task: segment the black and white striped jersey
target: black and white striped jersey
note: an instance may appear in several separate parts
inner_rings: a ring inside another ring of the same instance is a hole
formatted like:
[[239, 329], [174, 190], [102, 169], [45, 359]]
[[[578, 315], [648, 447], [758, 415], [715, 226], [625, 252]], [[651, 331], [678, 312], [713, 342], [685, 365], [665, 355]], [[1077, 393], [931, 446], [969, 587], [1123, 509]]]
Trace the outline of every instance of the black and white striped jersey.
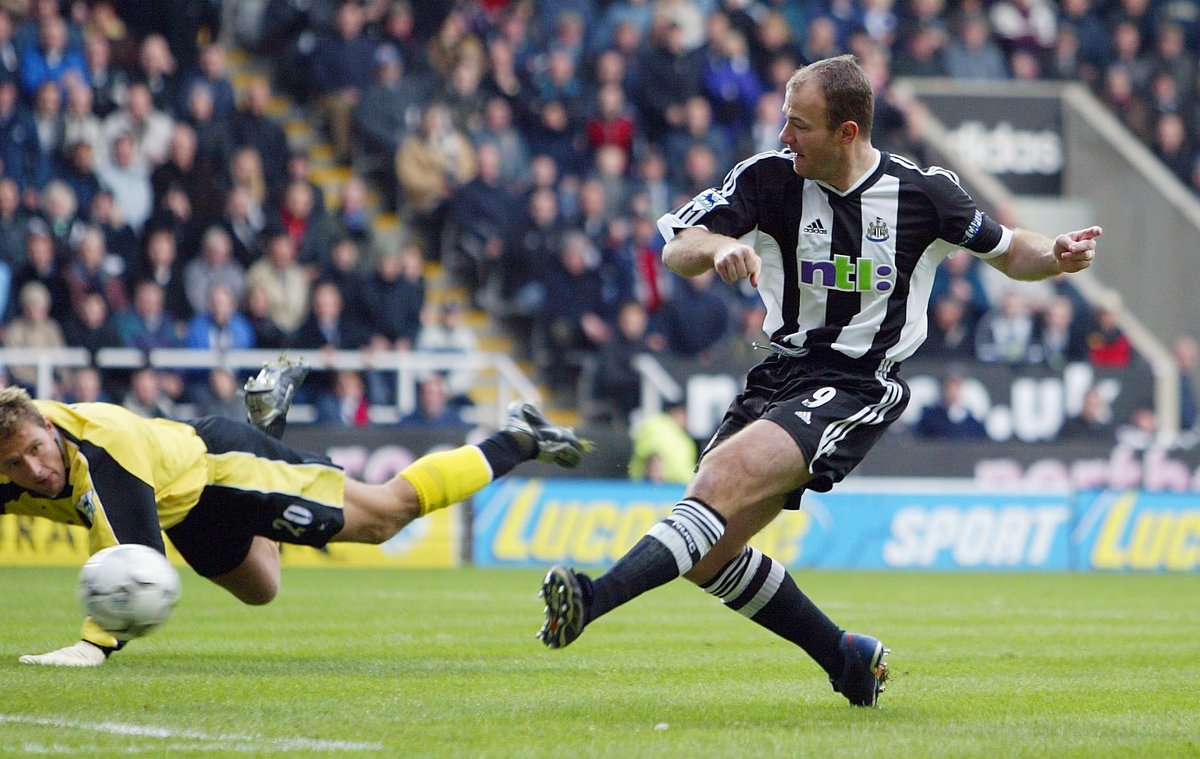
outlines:
[[805, 180], [794, 173], [790, 150], [763, 152], [735, 165], [720, 188], [709, 189], [657, 222], [667, 241], [683, 228], [696, 227], [740, 239], [753, 247], [762, 259], [758, 290], [767, 310], [763, 329], [776, 342], [792, 348], [827, 348], [866, 362], [901, 361], [912, 355], [927, 336], [927, 304], [937, 265], [960, 246], [983, 260], [1007, 251], [1012, 232], [983, 214], [952, 172], [937, 167], [922, 169], [905, 158], [878, 151], [876, 166], [844, 194], [819, 181]]

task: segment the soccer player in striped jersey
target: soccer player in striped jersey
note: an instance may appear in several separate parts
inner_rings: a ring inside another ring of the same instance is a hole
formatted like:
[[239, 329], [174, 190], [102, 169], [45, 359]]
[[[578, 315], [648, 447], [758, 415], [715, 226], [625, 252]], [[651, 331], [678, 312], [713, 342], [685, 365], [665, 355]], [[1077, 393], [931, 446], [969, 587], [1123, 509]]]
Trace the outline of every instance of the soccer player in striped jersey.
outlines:
[[599, 617], [635, 597], [682, 575], [722, 600], [724, 604], [802, 648], [826, 671], [834, 688], [855, 705], [874, 706], [887, 677], [884, 646], [876, 638], [844, 632], [803, 593], [783, 566], [746, 543], [784, 509], [797, 509], [804, 490], [827, 491], [860, 461], [905, 407], [910, 392], [897, 370], [925, 339], [927, 302], [938, 263], [962, 246], [1013, 279], [1037, 280], [1089, 267], [1101, 228], [1091, 227], [1050, 238], [1024, 229], [1008, 229], [982, 213], [949, 170], [919, 168], [907, 159], [874, 149], [870, 139], [874, 102], [868, 79], [852, 56], [838, 56], [798, 69], [787, 84], [781, 140], [787, 149], [758, 154], [735, 166], [720, 187], [707, 190], [659, 220], [665, 265], [680, 275], [695, 276], [713, 268], [728, 284], [748, 278], [764, 302], [770, 354], [748, 374], [745, 390], [735, 399], [704, 452], [683, 500], [606, 573], [594, 579], [563, 566], [552, 567], [544, 580], [545, 622], [538, 636], [552, 649], [567, 646]]
[[[526, 460], [535, 459], [575, 467], [587, 446], [570, 431], [549, 421], [531, 404], [515, 402], [503, 427], [480, 443], [424, 455], [385, 484], [368, 484], [350, 478], [327, 457], [290, 448], [264, 431], [269, 426], [278, 433], [302, 371], [284, 360], [266, 367], [247, 387], [272, 398], [260, 398], [249, 408], [251, 425], [211, 416], [186, 423], [138, 417], [123, 407], [104, 403], [67, 404], [31, 399], [22, 388], [0, 389], [0, 513], [32, 515], [87, 528], [90, 552], [121, 543], [139, 543], [164, 552], [163, 531], [192, 568], [249, 605], [266, 604], [277, 594], [280, 581], [279, 542], [321, 547], [332, 541], [382, 544], [414, 519], [462, 500]], [[22, 664], [86, 667], [102, 664], [123, 642], [88, 618], [78, 642], [45, 654], [21, 656]]]

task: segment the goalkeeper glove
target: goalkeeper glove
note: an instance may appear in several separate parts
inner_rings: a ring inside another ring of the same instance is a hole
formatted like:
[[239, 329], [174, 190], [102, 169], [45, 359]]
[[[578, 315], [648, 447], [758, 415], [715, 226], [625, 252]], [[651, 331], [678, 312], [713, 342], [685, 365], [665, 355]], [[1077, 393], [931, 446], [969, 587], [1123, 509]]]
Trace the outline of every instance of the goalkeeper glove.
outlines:
[[107, 649], [84, 640], [80, 640], [69, 646], [40, 655], [25, 655], [20, 657], [20, 663], [47, 666], [74, 667], [93, 667], [104, 663], [112, 649]]

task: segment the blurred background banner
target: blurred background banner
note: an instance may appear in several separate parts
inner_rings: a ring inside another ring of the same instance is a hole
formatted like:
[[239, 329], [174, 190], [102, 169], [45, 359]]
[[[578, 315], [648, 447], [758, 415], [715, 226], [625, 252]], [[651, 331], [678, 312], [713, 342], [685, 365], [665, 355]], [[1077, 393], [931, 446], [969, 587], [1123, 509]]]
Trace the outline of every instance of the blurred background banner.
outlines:
[[[1069, 546], [1072, 511], [1068, 494], [983, 493], [957, 485], [931, 486], [913, 481], [890, 481], [878, 484], [847, 485], [835, 493], [807, 493], [801, 512], [784, 512], [753, 543], [788, 567], [821, 569], [1062, 570], [1072, 568]], [[600, 481], [552, 481], [513, 479], [487, 489], [477, 497], [474, 536], [474, 562], [480, 566], [540, 566], [548, 564], [606, 565], [622, 555], [652, 525], [667, 514], [684, 491], [678, 486]]]
[[1073, 542], [1082, 549], [1079, 556], [1083, 568], [1097, 570], [1119, 570], [1193, 572], [1200, 566], [1200, 508], [1194, 498], [1185, 494], [1097, 491], [1079, 495], [1080, 517], [1074, 531]]
[[0, 519], [0, 565], [82, 565], [88, 558], [88, 543], [86, 531], [81, 527], [75, 527], [27, 516], [3, 515]]
[[[456, 506], [418, 521], [382, 545], [348, 544], [334, 543], [321, 550], [305, 546], [281, 545], [282, 566], [450, 567], [459, 565], [462, 554], [462, 518]], [[88, 537], [84, 528], [56, 523], [28, 516], [4, 515], [0, 517], [0, 566], [50, 565], [55, 566], [81, 566], [88, 558]], [[164, 534], [169, 557], [177, 566], [185, 563]]]
[[928, 95], [923, 98], [924, 103], [946, 127], [949, 140], [964, 160], [1002, 181], [1011, 192], [1039, 196], [1061, 194], [1064, 165], [1067, 159], [1062, 136], [1061, 105], [1057, 96], [1014, 95], [1010, 94], [962, 94]]
[[[995, 571], [1153, 571], [1194, 572], [1200, 565], [1200, 508], [1188, 496], [1127, 491], [983, 491], [968, 481], [916, 479], [857, 480], [845, 482], [835, 493], [806, 493], [801, 512], [784, 512], [753, 544], [791, 568], [815, 569]], [[559, 563], [587, 566], [608, 565], [636, 542], [653, 523], [665, 516], [682, 492], [681, 486], [589, 480], [548, 480], [514, 478], [488, 488], [476, 497], [473, 562], [480, 567], [536, 567]]]
[[[826, 569], [969, 571], [1108, 571], [1193, 572], [1200, 568], [1200, 507], [1191, 494], [1119, 490], [984, 488], [969, 479], [855, 478], [830, 493], [806, 493], [801, 512], [785, 512], [754, 540], [754, 545], [791, 568]], [[590, 479], [510, 478], [484, 489], [469, 510], [456, 506], [414, 523], [382, 546], [331, 544], [325, 551], [285, 545], [282, 555], [284, 566], [450, 567], [468, 563], [485, 568], [546, 566], [562, 562], [584, 567], [610, 565], [671, 509], [684, 492], [681, 485]], [[82, 528], [9, 515], [0, 517], [0, 565], [78, 565], [87, 559], [87, 537]], [[173, 562], [183, 563], [173, 549], [168, 550]]]

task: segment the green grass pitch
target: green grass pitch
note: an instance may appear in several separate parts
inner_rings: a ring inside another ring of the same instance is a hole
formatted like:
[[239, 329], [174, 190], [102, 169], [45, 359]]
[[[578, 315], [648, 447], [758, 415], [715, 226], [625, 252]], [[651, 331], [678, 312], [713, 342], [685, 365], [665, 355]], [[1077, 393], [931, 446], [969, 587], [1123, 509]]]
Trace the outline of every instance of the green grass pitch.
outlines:
[[567, 651], [547, 651], [532, 637], [542, 618], [535, 592], [541, 574], [528, 571], [285, 570], [283, 593], [269, 606], [251, 609], [185, 570], [183, 599], [167, 626], [92, 670], [58, 670], [19, 665], [16, 657], [68, 644], [78, 628], [73, 569], [0, 568], [4, 610], [0, 642], [0, 755], [23, 755], [519, 757], [1200, 757], [1200, 585], [1197, 576], [796, 573], [798, 581], [843, 627], [879, 635], [891, 649], [892, 680], [877, 711], [850, 708], [806, 656], [683, 582], [661, 588], [600, 620]]

